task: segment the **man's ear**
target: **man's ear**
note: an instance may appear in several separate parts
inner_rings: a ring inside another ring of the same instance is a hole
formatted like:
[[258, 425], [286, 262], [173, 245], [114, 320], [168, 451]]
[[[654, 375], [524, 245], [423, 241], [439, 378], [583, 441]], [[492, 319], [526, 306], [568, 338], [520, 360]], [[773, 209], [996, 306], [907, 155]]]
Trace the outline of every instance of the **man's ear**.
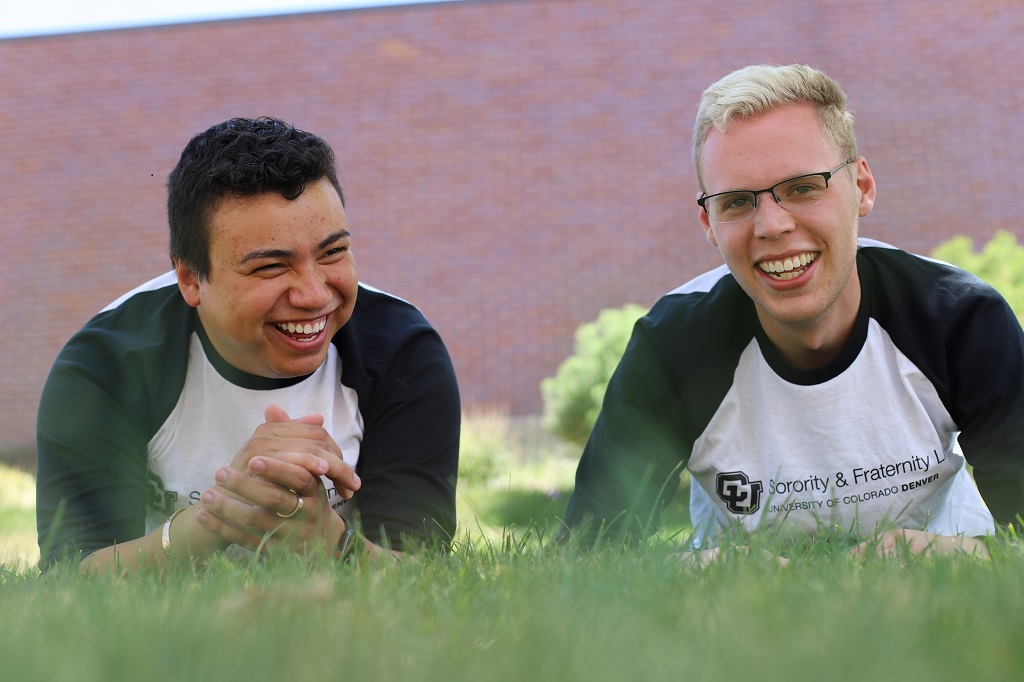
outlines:
[[201, 301], [199, 280], [189, 267], [184, 264], [181, 260], [175, 257], [173, 261], [179, 288], [184, 299], [189, 306], [194, 307], [198, 307]]
[[875, 202], [876, 192], [876, 185], [871, 172], [864, 157], [860, 157], [856, 163], [856, 182], [859, 193], [859, 205], [858, 207], [859, 217], [866, 217], [871, 211]]

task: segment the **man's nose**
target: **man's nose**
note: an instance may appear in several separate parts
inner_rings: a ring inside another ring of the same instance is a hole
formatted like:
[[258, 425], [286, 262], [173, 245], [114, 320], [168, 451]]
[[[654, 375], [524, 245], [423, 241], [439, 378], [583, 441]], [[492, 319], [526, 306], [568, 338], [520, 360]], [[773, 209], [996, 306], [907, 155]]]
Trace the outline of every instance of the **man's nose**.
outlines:
[[792, 214], [780, 205], [772, 191], [767, 190], [757, 196], [753, 219], [755, 236], [766, 239], [775, 239], [793, 229], [795, 225]]
[[315, 266], [303, 272], [298, 274], [291, 287], [289, 295], [289, 303], [296, 308], [303, 308], [313, 310], [323, 309], [330, 302], [331, 294], [325, 275]]

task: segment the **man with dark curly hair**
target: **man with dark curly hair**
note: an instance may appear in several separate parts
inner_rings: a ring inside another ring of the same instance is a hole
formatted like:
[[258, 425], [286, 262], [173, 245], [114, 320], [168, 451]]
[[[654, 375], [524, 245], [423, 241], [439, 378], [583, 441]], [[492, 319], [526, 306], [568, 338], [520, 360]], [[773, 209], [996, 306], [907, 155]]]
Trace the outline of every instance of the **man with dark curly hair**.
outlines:
[[37, 508], [41, 563], [46, 567], [63, 558], [79, 562], [80, 570], [163, 568], [170, 561], [201, 562], [228, 548], [314, 550], [382, 557], [417, 549], [446, 547], [455, 529], [455, 492], [461, 411], [455, 374], [443, 342], [413, 304], [359, 283], [352, 248], [352, 238], [331, 147], [319, 137], [272, 118], [232, 118], [191, 139], [168, 179], [171, 271], [127, 293], [95, 316], [62, 350], [46, 383], [39, 410]]

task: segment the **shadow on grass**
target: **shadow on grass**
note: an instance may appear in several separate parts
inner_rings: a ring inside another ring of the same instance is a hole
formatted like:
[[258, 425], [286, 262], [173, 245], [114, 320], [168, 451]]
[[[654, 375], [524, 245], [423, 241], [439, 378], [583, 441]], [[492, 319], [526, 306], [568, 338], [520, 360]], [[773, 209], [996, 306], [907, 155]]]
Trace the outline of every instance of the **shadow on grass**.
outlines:
[[478, 513], [481, 521], [489, 525], [500, 528], [515, 527], [525, 528], [535, 526], [541, 528], [550, 527], [559, 523], [559, 519], [564, 513], [570, 490], [553, 490], [549, 492], [520, 489], [511, 489], [494, 493], [486, 503], [481, 505]]
[[[476, 497], [474, 507], [478, 518], [482, 523], [495, 528], [534, 528], [552, 530], [561, 524], [572, 489], [568, 488], [558, 488], [547, 492], [533, 489], [507, 489]], [[675, 497], [662, 513], [661, 528], [688, 528], [690, 524], [688, 497], [689, 489], [685, 487], [679, 490]]]

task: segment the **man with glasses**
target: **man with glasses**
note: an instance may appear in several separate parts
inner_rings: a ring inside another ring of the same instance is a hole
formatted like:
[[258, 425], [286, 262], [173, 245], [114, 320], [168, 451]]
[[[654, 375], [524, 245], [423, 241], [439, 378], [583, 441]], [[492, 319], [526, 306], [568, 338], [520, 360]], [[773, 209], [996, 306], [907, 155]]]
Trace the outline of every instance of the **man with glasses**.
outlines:
[[694, 127], [694, 157], [701, 191], [696, 207], [708, 241], [719, 249], [726, 264], [688, 282], [660, 300], [636, 326], [629, 345], [609, 385], [601, 412], [581, 460], [562, 535], [582, 542], [644, 536], [658, 525], [661, 509], [674, 495], [682, 469], [691, 473], [690, 513], [695, 532], [691, 561], [716, 557], [720, 546], [758, 531], [777, 542], [814, 535], [847, 544], [853, 552], [988, 553], [981, 538], [1024, 513], [1024, 333], [1008, 305], [993, 289], [966, 272], [858, 236], [858, 220], [871, 212], [877, 189], [866, 160], [858, 152], [846, 96], [830, 76], [805, 66], [749, 66], [725, 77], [705, 90]]

